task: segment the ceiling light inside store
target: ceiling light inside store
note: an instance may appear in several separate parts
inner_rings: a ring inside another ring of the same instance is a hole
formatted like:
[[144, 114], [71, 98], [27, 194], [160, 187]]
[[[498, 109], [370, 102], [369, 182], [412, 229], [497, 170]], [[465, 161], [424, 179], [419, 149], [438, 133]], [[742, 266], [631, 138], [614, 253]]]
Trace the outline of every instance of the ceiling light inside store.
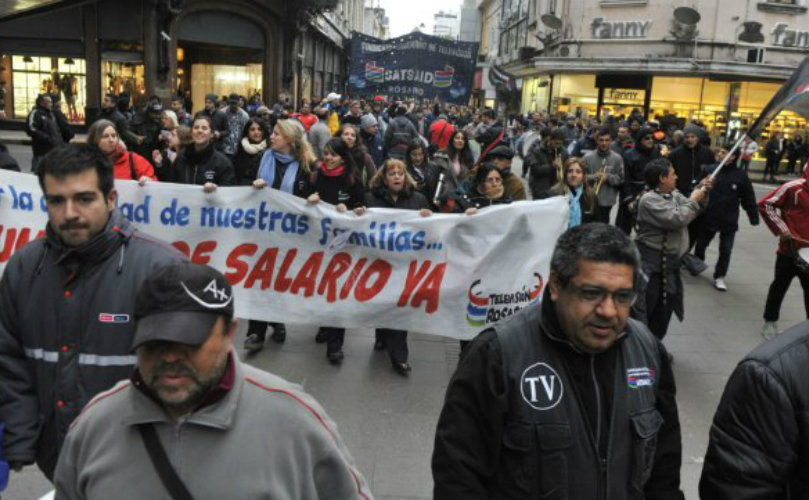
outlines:
[[215, 80], [222, 80], [232, 82], [248, 82], [250, 78], [248, 74], [244, 73], [224, 72], [215, 74]]

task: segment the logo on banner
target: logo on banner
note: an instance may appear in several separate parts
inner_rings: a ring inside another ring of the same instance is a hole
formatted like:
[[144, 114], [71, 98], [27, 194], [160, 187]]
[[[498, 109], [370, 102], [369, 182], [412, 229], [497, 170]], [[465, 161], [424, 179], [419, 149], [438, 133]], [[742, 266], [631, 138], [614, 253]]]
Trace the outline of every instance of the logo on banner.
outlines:
[[384, 76], [385, 68], [377, 66], [375, 61], [371, 61], [366, 63], [365, 68], [365, 78], [369, 81], [377, 83], [384, 83], [385, 79]]
[[435, 71], [435, 77], [434, 86], [441, 88], [446, 88], [452, 85], [453, 78], [455, 71], [452, 66], [446, 65], [443, 71]]
[[525, 307], [539, 303], [544, 285], [544, 280], [538, 272], [533, 274], [537, 281], [532, 290], [525, 286], [520, 290], [509, 293], [490, 293], [486, 295], [480, 290], [482, 281], [478, 279], [472, 283], [468, 290], [467, 325], [474, 327], [483, 327], [497, 322], [514, 314]]
[[524, 400], [528, 405], [537, 410], [543, 411], [551, 409], [558, 405], [562, 398], [564, 390], [561, 378], [555, 370], [547, 364], [541, 362], [528, 367], [523, 373], [521, 377], [521, 393]]
[[649, 386], [653, 386], [655, 381], [655, 370], [647, 367], [642, 367], [640, 368], [632, 368], [627, 370], [627, 382], [629, 387], [633, 389]]
[[100, 313], [98, 318], [100, 323], [116, 323], [121, 324], [130, 322], [130, 315], [126, 314], [106, 313]]

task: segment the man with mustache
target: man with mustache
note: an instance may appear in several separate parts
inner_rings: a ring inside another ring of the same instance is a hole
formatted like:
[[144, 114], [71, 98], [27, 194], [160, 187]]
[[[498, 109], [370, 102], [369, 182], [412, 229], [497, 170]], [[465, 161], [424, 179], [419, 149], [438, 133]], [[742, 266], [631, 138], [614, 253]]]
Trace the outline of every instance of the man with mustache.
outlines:
[[167, 244], [153, 239], [136, 230], [116, 208], [117, 195], [113, 182], [113, 170], [109, 158], [95, 146], [72, 144], [54, 150], [43, 157], [37, 174], [43, 192], [49, 220], [44, 237], [27, 244], [12, 256], [0, 280], [0, 420], [5, 426], [2, 442], [3, 454], [15, 471], [35, 461], [48, 478], [52, 478], [60, 447], [70, 424], [92, 397], [129, 375], [135, 360], [130, 351], [134, 330], [133, 314], [135, 293], [143, 280], [157, 268], [184, 260], [183, 255]]
[[370, 500], [371, 494], [330, 418], [313, 398], [285, 380], [242, 363], [232, 351], [235, 331], [233, 290], [225, 277], [213, 268], [199, 264], [182, 264], [160, 269], [146, 280], [136, 296], [135, 313], [137, 328], [132, 347], [137, 356], [137, 367], [130, 378], [92, 400], [72, 427], [59, 460], [55, 476], [56, 496], [61, 500], [133, 500], [167, 498], [229, 498], [248, 500], [264, 498]]
[[540, 305], [529, 306], [478, 335], [465, 352], [447, 390], [444, 406], [438, 421], [432, 464], [435, 499], [513, 499], [536, 498], [574, 499], [684, 499], [680, 486], [681, 441], [673, 375], [665, 348], [642, 323], [629, 318], [640, 267], [638, 251], [621, 229], [598, 222], [572, 228], [560, 237], [552, 256], [548, 285]]

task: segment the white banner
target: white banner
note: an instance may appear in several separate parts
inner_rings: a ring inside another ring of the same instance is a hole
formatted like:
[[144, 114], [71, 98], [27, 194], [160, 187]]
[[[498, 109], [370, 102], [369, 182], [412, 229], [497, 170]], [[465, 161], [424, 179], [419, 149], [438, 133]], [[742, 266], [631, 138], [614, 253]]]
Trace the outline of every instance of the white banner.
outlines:
[[[567, 202], [561, 197], [540, 201], [521, 202], [484, 209], [474, 216], [437, 214], [425, 218], [412, 211], [372, 209], [362, 216], [338, 213], [328, 204], [309, 205], [306, 201], [274, 190], [245, 187], [222, 188], [206, 195], [199, 186], [151, 183], [141, 188], [133, 181], [116, 181], [120, 210], [144, 232], [174, 244], [196, 262], [207, 263], [220, 270], [234, 284], [238, 317], [298, 324], [344, 327], [386, 327], [468, 339], [489, 325], [540, 299], [547, 280], [553, 245], [567, 226]], [[0, 272], [16, 249], [44, 232], [48, 217], [37, 179], [33, 175], [0, 171]]]

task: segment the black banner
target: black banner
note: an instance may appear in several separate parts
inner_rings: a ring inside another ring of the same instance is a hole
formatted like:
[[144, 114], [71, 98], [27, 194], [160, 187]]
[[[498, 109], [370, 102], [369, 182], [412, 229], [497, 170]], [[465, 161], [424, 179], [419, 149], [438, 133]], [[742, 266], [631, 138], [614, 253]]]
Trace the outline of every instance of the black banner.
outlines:
[[469, 99], [476, 66], [479, 44], [474, 42], [456, 42], [416, 32], [392, 39], [383, 40], [356, 33], [352, 37], [351, 67], [349, 82], [351, 93], [358, 96], [368, 96], [372, 94], [380, 94], [392, 98], [432, 99], [437, 96], [443, 102], [466, 104]]

